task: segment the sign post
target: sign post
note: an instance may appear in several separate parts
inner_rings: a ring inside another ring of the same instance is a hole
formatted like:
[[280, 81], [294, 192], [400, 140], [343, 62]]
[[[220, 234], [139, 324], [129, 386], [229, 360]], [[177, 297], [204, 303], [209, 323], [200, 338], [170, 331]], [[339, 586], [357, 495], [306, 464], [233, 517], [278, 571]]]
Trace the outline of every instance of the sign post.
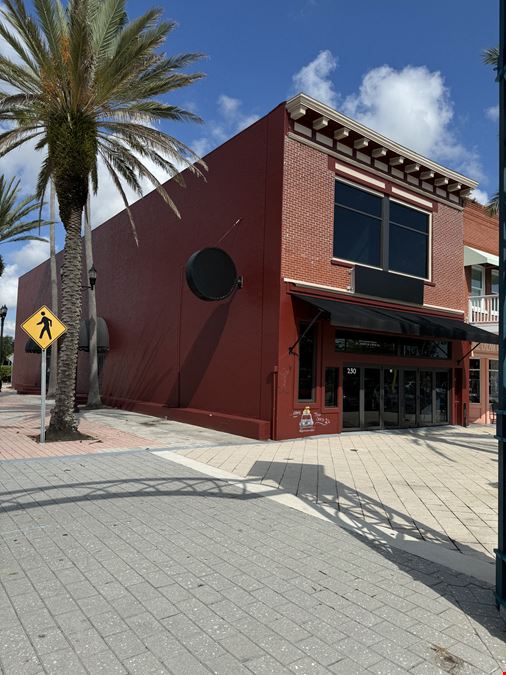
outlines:
[[41, 349], [41, 407], [40, 430], [40, 444], [45, 442], [46, 391], [47, 361], [47, 348], [61, 336], [67, 329], [54, 313], [45, 306], [44, 305], [21, 324], [21, 327], [29, 336]]
[[46, 406], [46, 380], [47, 364], [46, 366], [47, 350], [42, 348], [41, 353], [41, 408], [40, 431], [40, 443], [45, 443], [45, 428]]

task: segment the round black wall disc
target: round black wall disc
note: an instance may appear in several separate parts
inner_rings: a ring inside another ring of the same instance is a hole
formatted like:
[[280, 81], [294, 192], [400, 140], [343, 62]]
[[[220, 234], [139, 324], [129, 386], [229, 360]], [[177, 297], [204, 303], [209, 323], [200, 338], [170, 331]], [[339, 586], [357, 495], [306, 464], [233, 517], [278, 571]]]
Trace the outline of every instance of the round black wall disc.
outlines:
[[194, 294], [202, 300], [211, 301], [221, 300], [230, 296], [237, 286], [238, 280], [236, 268], [232, 258], [222, 249], [211, 247], [196, 252], [190, 257], [186, 265], [186, 277], [188, 285]]

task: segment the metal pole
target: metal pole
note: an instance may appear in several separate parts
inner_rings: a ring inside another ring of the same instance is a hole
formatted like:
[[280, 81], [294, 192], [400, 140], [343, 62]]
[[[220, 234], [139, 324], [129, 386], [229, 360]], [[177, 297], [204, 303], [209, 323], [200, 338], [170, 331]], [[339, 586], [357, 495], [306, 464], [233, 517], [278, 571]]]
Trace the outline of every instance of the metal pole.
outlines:
[[1, 319], [0, 336], [0, 392], [2, 389], [2, 376], [3, 356], [3, 340], [4, 322], [4, 318], [2, 315]]
[[496, 555], [496, 603], [498, 607], [506, 605], [506, 498], [506, 465], [504, 456], [506, 439], [506, 352], [504, 342], [506, 335], [506, 176], [505, 172], [506, 148], [506, 111], [505, 106], [506, 87], [505, 74], [506, 56], [505, 52], [506, 44], [506, 0], [499, 0], [500, 8], [500, 14], [499, 18], [500, 28], [499, 58], [497, 66], [497, 77], [499, 85], [499, 264], [500, 283], [499, 288], [499, 306], [500, 310], [499, 333], [499, 408], [497, 412], [498, 464], [498, 547], [495, 551]]
[[41, 406], [40, 443], [45, 443], [45, 428], [46, 406], [46, 355], [47, 353], [45, 349], [42, 349], [41, 354]]

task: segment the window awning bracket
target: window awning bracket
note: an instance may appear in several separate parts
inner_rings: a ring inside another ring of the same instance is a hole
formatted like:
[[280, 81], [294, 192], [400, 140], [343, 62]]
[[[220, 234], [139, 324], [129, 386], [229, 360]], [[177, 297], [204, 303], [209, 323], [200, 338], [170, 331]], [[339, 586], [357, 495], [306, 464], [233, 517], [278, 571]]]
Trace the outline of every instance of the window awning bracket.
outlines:
[[475, 349], [483, 343], [479, 342], [478, 342], [459, 359], [457, 361], [457, 365], [461, 365], [459, 364]]
[[[293, 355], [296, 347], [306, 335], [315, 323], [324, 312], [325, 310], [321, 309], [317, 314], [311, 321], [308, 325], [304, 331], [298, 338], [294, 344], [288, 349], [289, 355]], [[297, 356], [299, 354], [294, 354]]]

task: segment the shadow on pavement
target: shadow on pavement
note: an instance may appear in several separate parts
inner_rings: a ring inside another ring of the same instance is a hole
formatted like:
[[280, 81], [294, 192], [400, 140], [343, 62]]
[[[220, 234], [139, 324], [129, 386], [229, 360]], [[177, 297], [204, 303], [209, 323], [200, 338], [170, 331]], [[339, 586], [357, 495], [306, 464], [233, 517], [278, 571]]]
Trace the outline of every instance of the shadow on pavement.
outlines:
[[[84, 502], [130, 498], [185, 497], [192, 496], [207, 499], [255, 500], [280, 494], [280, 490], [274, 489], [259, 493], [247, 492], [248, 479], [230, 480], [191, 476], [181, 477], [141, 477], [124, 479], [61, 483], [7, 491], [0, 493], [0, 510], [4, 513], [44, 508], [49, 516], [50, 509], [62, 505]], [[435, 595], [443, 597], [466, 614], [472, 621], [471, 627], [474, 638], [478, 637], [485, 644], [482, 638], [489, 636], [503, 640], [506, 635], [504, 625], [494, 605], [493, 589], [490, 585], [414, 555], [368, 539], [355, 532], [340, 529], [340, 536], [350, 536], [385, 557], [395, 567], [415, 580], [431, 588]], [[382, 504], [362, 495], [364, 512], [374, 515]], [[338, 490], [358, 500], [357, 496], [353, 497], [354, 491], [342, 484], [338, 484]], [[313, 501], [311, 507], [323, 514], [321, 506]], [[396, 583], [392, 580], [391, 594], [396, 595]], [[257, 462], [257, 472], [265, 468]], [[394, 510], [390, 510], [391, 515], [402, 515]], [[439, 533], [427, 528], [436, 538]], [[402, 596], [397, 595], [398, 602], [402, 605]], [[363, 523], [369, 530], [374, 525]], [[352, 567], [354, 561], [347, 560]], [[323, 576], [320, 584], [325, 585]], [[409, 589], [406, 598], [409, 602]], [[336, 599], [340, 597], [336, 591]]]

